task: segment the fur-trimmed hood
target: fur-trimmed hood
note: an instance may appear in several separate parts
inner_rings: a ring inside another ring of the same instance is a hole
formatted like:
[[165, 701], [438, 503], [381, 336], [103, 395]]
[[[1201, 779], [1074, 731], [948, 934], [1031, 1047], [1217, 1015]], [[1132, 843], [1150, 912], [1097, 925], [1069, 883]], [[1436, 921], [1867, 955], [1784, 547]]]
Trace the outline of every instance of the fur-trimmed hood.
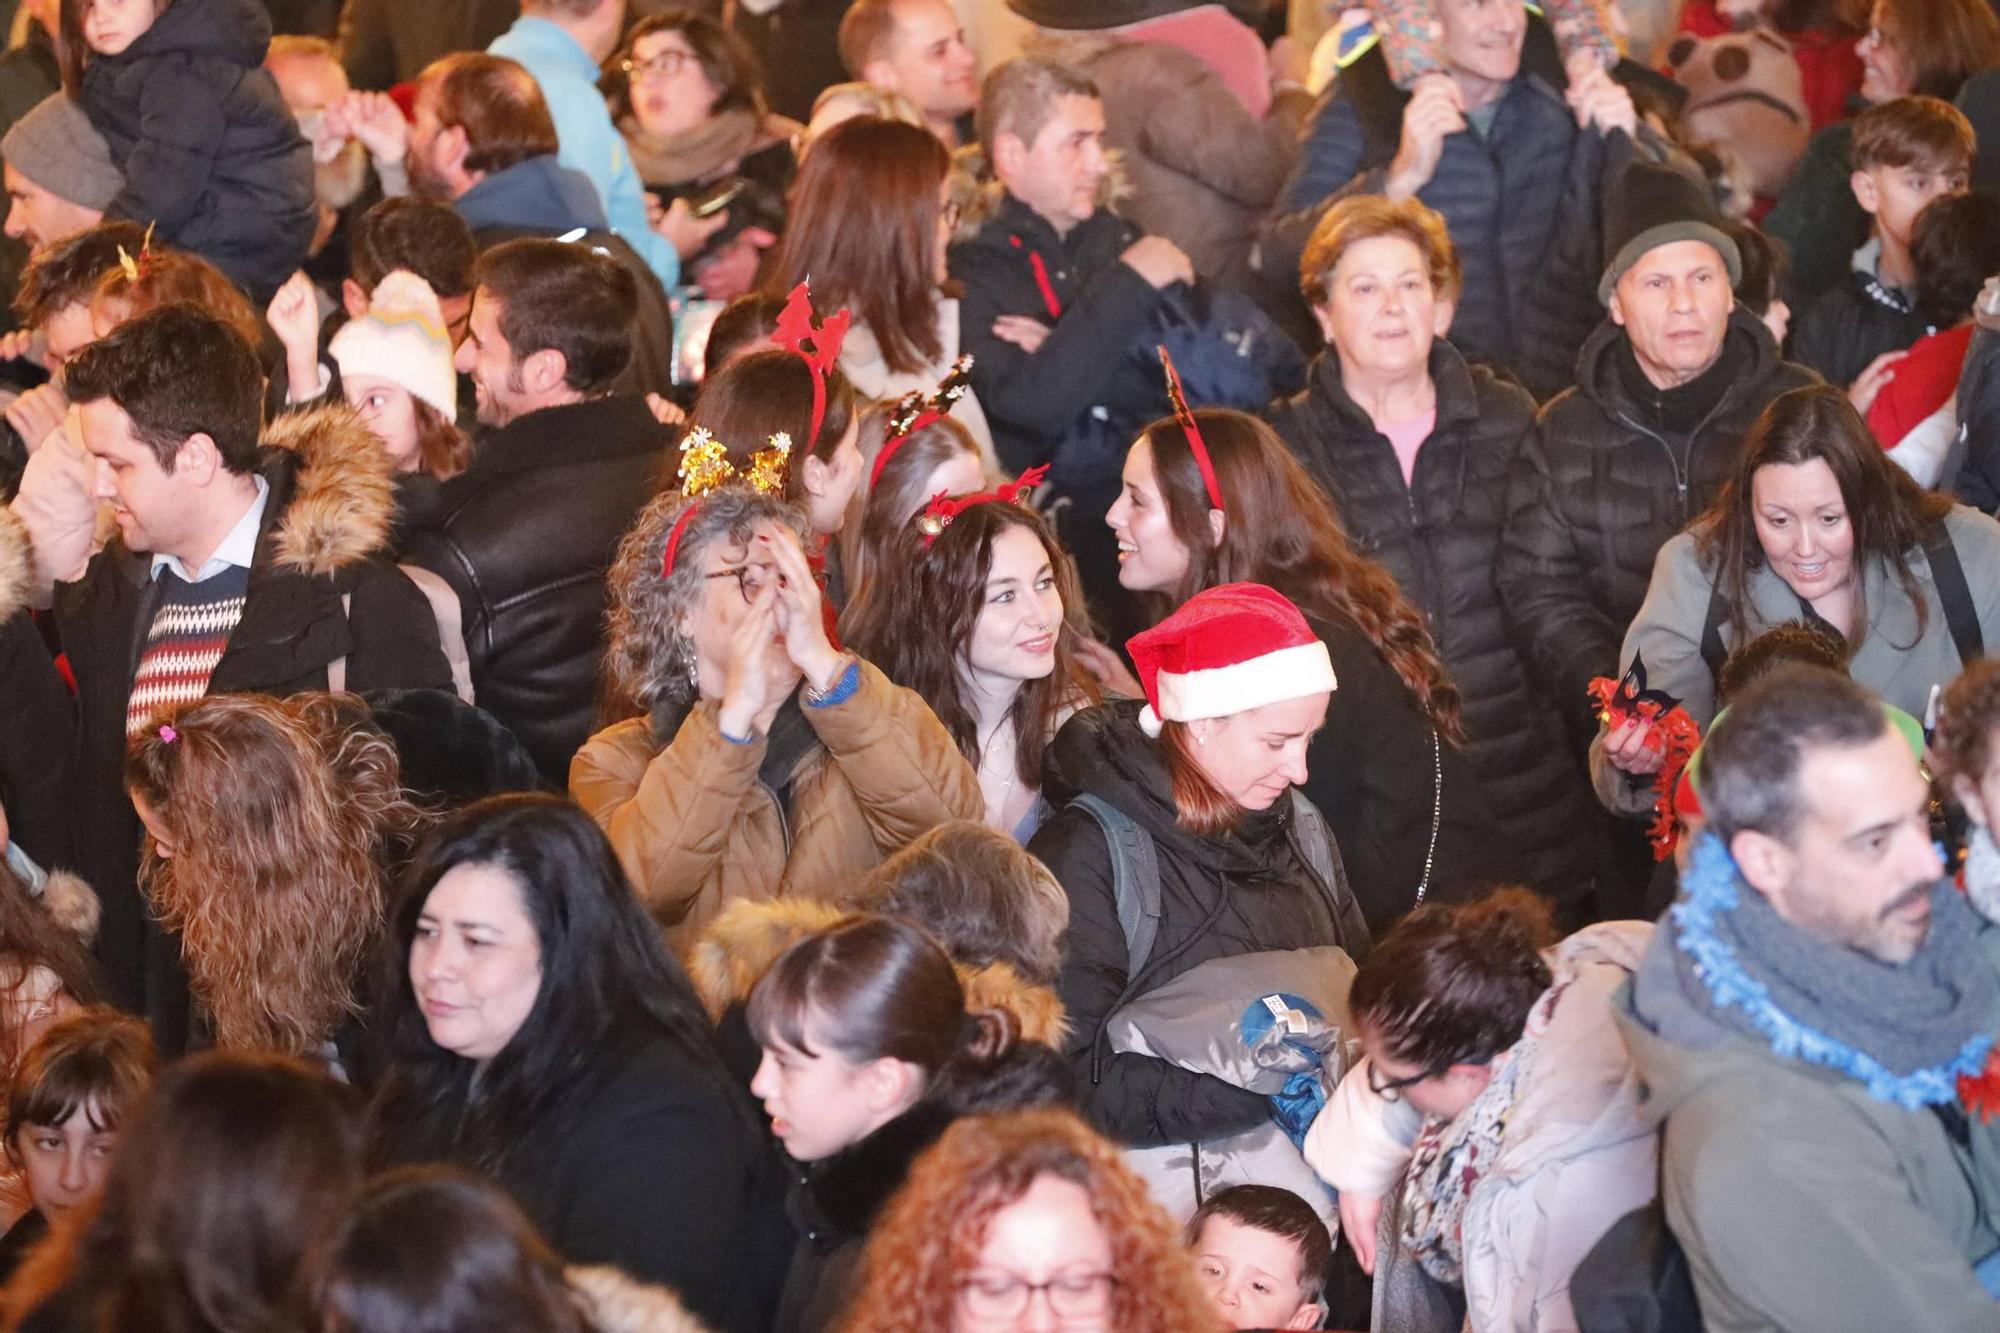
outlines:
[[581, 1298], [597, 1333], [707, 1333], [707, 1327], [686, 1310], [674, 1293], [665, 1287], [644, 1284], [612, 1266], [573, 1266], [564, 1271], [571, 1288]]
[[0, 620], [5, 620], [26, 604], [32, 566], [30, 536], [20, 518], [8, 507], [0, 506]]
[[[777, 898], [768, 900], [744, 900], [731, 904], [709, 925], [692, 947], [687, 960], [692, 980], [711, 1016], [719, 1016], [733, 1005], [746, 1002], [751, 990], [781, 953], [802, 938], [825, 929], [864, 907], [800, 898]], [[1008, 1010], [1018, 1021], [1023, 1041], [1059, 1046], [1068, 1029], [1062, 1003], [1052, 988], [1031, 982], [1006, 962], [974, 968], [956, 964], [970, 1010], [993, 1008]]]
[[393, 463], [380, 442], [351, 408], [338, 404], [279, 416], [265, 432], [263, 472], [277, 492], [280, 477], [289, 485], [289, 496], [271, 534], [271, 552], [280, 567], [308, 575], [328, 575], [383, 551], [389, 539], [396, 510]]

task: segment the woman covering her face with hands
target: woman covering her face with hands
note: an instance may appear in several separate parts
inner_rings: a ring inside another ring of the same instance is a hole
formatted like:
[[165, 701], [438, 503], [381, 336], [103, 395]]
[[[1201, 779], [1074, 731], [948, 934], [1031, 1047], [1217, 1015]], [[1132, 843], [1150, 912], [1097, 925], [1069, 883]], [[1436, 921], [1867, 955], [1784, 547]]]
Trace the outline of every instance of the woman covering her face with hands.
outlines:
[[729, 899], [795, 895], [825, 898], [936, 823], [980, 817], [984, 802], [971, 767], [923, 700], [831, 643], [804, 545], [805, 515], [745, 482], [732, 482], [692, 499], [672, 493], [655, 500], [625, 539], [612, 573], [610, 669], [619, 688], [649, 713], [609, 727], [588, 741], [571, 766], [571, 794], [606, 830], [639, 893], [676, 948], [684, 949]]

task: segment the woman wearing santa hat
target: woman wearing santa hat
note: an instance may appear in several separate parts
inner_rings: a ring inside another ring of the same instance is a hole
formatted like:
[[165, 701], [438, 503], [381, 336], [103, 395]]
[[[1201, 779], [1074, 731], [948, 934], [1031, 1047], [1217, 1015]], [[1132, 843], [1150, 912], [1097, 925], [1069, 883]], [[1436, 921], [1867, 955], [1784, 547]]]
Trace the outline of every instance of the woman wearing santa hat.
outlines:
[[1240, 412], [1206, 409], [1155, 422], [1133, 443], [1124, 466], [1122, 495], [1105, 516], [1119, 543], [1120, 583], [1167, 609], [1216, 584], [1242, 580], [1267, 584], [1297, 604], [1332, 657], [1342, 685], [1309, 752], [1303, 793], [1327, 817], [1371, 929], [1379, 934], [1420, 903], [1466, 900], [1492, 884], [1520, 880], [1519, 858], [1491, 814], [1464, 752], [1459, 690], [1440, 659], [1426, 621], [1384, 568], [1354, 549], [1320, 488], [1269, 425]]
[[[1243, 955], [1331, 946], [1360, 958], [1369, 934], [1321, 822], [1292, 793], [1307, 776], [1306, 753], [1338, 684], [1331, 657], [1296, 606], [1267, 586], [1231, 583], [1205, 591], [1128, 644], [1146, 699], [1108, 703], [1077, 713], [1058, 734], [1047, 770], [1048, 790], [1058, 806], [1028, 845], [1062, 883], [1072, 909], [1059, 988], [1072, 1028], [1064, 1050], [1078, 1068], [1081, 1106], [1097, 1126], [1132, 1147], [1213, 1142], [1267, 1125], [1274, 1115], [1271, 1098], [1174, 1061], [1113, 1044], [1113, 1015], [1202, 965]], [[1156, 886], [1131, 887], [1149, 859]], [[1150, 898], [1141, 924], [1131, 906]]]

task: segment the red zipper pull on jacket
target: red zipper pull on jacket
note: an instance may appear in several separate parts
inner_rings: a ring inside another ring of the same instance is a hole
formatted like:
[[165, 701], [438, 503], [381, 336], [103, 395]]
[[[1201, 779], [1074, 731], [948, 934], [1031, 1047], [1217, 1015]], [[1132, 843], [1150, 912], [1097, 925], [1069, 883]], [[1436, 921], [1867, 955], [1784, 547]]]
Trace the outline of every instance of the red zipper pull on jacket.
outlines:
[[1015, 248], [1027, 251], [1035, 280], [1050, 319], [1061, 319], [1062, 307], [1051, 280], [1045, 261], [1039, 252], [1026, 246], [1021, 237], [1012, 234], [1009, 241]]

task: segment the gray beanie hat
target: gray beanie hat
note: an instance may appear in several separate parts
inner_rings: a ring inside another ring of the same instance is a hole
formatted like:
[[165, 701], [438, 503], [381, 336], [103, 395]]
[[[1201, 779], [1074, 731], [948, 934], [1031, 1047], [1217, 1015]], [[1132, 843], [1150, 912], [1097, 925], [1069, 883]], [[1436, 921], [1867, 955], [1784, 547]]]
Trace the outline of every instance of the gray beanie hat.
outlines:
[[44, 99], [13, 125], [0, 140], [0, 158], [39, 187], [79, 207], [103, 211], [126, 185], [122, 173], [112, 160], [108, 146], [77, 102], [60, 91]]

